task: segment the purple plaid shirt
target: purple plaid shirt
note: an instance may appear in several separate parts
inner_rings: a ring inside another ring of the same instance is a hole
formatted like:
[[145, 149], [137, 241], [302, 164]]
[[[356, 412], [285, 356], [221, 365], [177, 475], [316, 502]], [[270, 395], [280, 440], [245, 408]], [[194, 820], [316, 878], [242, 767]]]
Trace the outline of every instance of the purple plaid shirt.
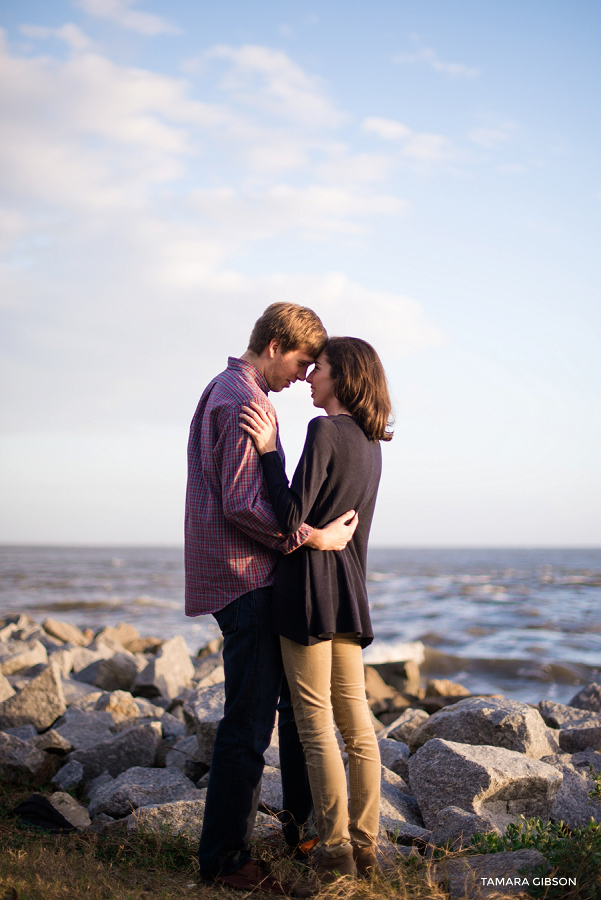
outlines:
[[[186, 500], [185, 535], [186, 615], [195, 616], [220, 610], [237, 597], [254, 589], [271, 585], [279, 553], [290, 553], [305, 543], [313, 529], [305, 524], [293, 535], [283, 535], [269, 502], [258, 455], [251, 439], [239, 426], [239, 411], [252, 400], [275, 415], [275, 411], [267, 396], [269, 388], [267, 381], [254, 365], [230, 356], [227, 369], [214, 378], [204, 391], [192, 421], [188, 446], [188, 478]], [[278, 452], [284, 457], [278, 436]]]

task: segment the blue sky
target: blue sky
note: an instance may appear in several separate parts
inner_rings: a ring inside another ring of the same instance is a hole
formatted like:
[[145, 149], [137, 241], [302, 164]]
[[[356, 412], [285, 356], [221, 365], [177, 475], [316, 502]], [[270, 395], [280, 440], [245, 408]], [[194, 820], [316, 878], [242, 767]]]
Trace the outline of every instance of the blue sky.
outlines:
[[[180, 543], [187, 427], [204, 384], [234, 355], [242, 354], [253, 322], [269, 302], [287, 298], [314, 307], [331, 333], [351, 333], [372, 341], [385, 362], [395, 403], [396, 439], [384, 449], [384, 475], [372, 540], [379, 545], [597, 545], [601, 542], [599, 290], [599, 107], [601, 10], [594, 2], [324, 2], [132, 2], [128, 0], [25, 1], [1, 4], [0, 277], [2, 416], [0, 439], [1, 542], [9, 543]], [[290, 470], [299, 456], [307, 420], [314, 414], [305, 385], [297, 385], [275, 398]]]

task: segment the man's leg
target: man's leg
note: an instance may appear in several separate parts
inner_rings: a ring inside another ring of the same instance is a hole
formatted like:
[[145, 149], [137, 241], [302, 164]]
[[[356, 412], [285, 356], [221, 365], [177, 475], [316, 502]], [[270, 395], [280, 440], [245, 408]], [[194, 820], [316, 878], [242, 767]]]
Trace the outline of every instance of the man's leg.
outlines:
[[210, 771], [204, 820], [199, 849], [200, 874], [206, 878], [232, 874], [242, 868], [250, 859], [249, 842], [254, 825], [264, 764], [264, 753], [270, 742], [282, 680], [282, 668], [279, 638], [271, 630], [271, 588], [262, 588], [241, 596], [215, 615], [224, 636], [225, 702], [224, 714], [217, 731]]

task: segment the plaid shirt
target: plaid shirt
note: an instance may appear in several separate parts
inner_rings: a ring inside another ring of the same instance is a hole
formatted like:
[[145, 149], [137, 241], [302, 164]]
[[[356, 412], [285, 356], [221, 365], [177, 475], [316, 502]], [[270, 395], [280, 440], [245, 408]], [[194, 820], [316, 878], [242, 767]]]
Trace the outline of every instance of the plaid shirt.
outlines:
[[[185, 527], [186, 615], [193, 616], [215, 612], [246, 592], [272, 584], [278, 555], [294, 551], [306, 541], [313, 529], [305, 524], [293, 535], [282, 534], [269, 502], [259, 458], [251, 438], [239, 426], [239, 409], [253, 400], [275, 415], [275, 411], [267, 396], [269, 385], [257, 368], [244, 360], [229, 357], [227, 369], [214, 378], [203, 393], [192, 421], [188, 446], [188, 474]], [[278, 435], [278, 452], [284, 458]]]

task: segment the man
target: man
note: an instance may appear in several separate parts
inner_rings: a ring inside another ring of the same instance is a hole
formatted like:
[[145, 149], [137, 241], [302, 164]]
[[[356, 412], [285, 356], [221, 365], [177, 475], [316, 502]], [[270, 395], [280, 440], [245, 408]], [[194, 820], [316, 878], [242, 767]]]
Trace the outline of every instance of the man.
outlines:
[[283, 674], [278, 636], [272, 632], [270, 611], [271, 587], [278, 555], [293, 552], [303, 544], [318, 551], [343, 549], [357, 527], [352, 510], [321, 530], [304, 525], [293, 535], [283, 536], [268, 500], [258, 456], [251, 440], [239, 426], [240, 408], [253, 400], [275, 415], [267, 392], [279, 392], [304, 377], [328, 338], [322, 323], [312, 310], [290, 303], [273, 303], [254, 325], [247, 351], [239, 358], [229, 357], [228, 367], [205, 388], [192, 422], [188, 450], [188, 479], [185, 534], [186, 615], [214, 614], [224, 637], [225, 706], [214, 747], [199, 854], [201, 876], [232, 887], [283, 894], [283, 888], [250, 857], [249, 844], [258, 805], [265, 750], [269, 745], [278, 706], [281, 769], [284, 805], [290, 820], [284, 830], [288, 844], [298, 843], [298, 830], [310, 813], [311, 801], [304, 759]]

